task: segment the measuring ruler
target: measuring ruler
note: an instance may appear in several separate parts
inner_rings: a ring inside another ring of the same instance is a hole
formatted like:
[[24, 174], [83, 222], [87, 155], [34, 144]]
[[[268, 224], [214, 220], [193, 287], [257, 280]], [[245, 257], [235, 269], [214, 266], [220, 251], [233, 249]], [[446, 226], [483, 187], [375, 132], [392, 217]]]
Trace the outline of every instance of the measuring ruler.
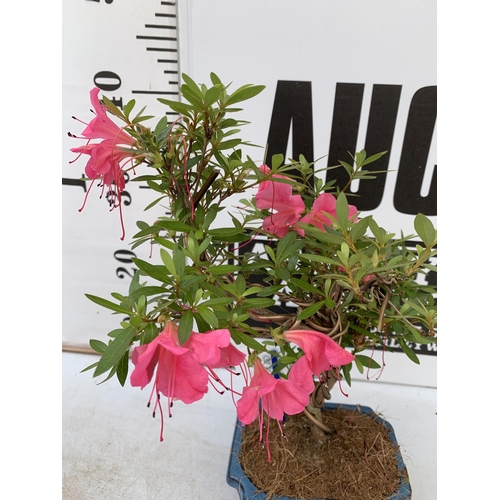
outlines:
[[[153, 128], [165, 113], [172, 122], [178, 114], [157, 101], [159, 97], [178, 100], [180, 76], [178, 9], [176, 1], [148, 0], [66, 0], [63, 5], [63, 129], [79, 136], [84, 126], [70, 117], [74, 116], [88, 123], [94, 116], [90, 111], [89, 91], [96, 86], [121, 109], [131, 99], [137, 100], [135, 112], [146, 106], [146, 113], [158, 117], [144, 124]], [[132, 258], [149, 259], [150, 248], [145, 245], [131, 251], [129, 243], [137, 230], [136, 220], [150, 221], [166, 211], [164, 207], [144, 213], [143, 209], [152, 201], [150, 188], [130, 181], [134, 174], [126, 175], [126, 187], [123, 193], [123, 210], [126, 235], [122, 243], [118, 211], [109, 212], [105, 196], [100, 200], [101, 188], [94, 184], [89, 194], [90, 182], [85, 180], [84, 170], [88, 157], [83, 157], [73, 163], [76, 155], [69, 150], [86, 142], [67, 137], [63, 142], [62, 184], [63, 188], [63, 340], [64, 346], [88, 346], [89, 338], [95, 338], [108, 342], [107, 333], [118, 326], [118, 319], [92, 303], [85, 296], [85, 292], [110, 299], [111, 292], [126, 293], [135, 270]], [[86, 194], [89, 195], [84, 209], [79, 212]]]

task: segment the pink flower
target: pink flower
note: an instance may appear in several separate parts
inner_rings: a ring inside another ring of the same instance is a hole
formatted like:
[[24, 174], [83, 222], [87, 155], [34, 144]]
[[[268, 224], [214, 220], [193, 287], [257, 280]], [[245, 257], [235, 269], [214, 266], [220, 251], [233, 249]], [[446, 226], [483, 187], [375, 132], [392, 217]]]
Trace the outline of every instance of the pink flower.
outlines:
[[260, 428], [260, 437], [262, 442], [263, 418], [263, 412], [267, 413], [267, 429], [266, 444], [268, 452], [268, 458], [270, 462], [270, 455], [268, 443], [269, 423], [270, 418], [276, 419], [282, 433], [280, 422], [284, 419], [285, 414], [292, 415], [300, 413], [309, 404], [309, 396], [315, 387], [307, 361], [304, 357], [293, 364], [287, 380], [273, 377], [265, 368], [258, 357], [254, 363], [254, 374], [248, 386], [243, 389], [242, 397], [237, 403], [237, 415], [243, 425], [247, 425], [258, 419]]
[[[124, 232], [123, 219], [121, 208], [121, 194], [125, 187], [124, 173], [121, 165], [124, 160], [130, 161], [137, 154], [133, 148], [137, 142], [132, 137], [112, 121], [107, 115], [105, 107], [101, 104], [98, 98], [99, 88], [93, 88], [90, 93], [90, 98], [96, 114], [95, 118], [87, 125], [82, 134], [83, 138], [89, 139], [86, 145], [70, 149], [74, 153], [90, 155], [90, 157], [85, 168], [85, 173], [88, 178], [93, 180], [100, 179], [102, 187], [108, 186], [107, 198], [113, 208], [119, 207], [122, 229], [122, 241], [125, 236]], [[90, 189], [86, 193], [81, 211], [85, 205]], [[91, 139], [102, 139], [100, 143], [90, 143]]]
[[[337, 219], [336, 206], [336, 198], [330, 193], [322, 193], [313, 203], [312, 207], [309, 213], [303, 217], [297, 222], [305, 224], [311, 224], [315, 226], [320, 230], [325, 231], [325, 225], [331, 227], [332, 223], [331, 219], [327, 214]], [[358, 211], [356, 207], [352, 205], [348, 205], [348, 219], [351, 220]], [[303, 229], [295, 227], [297, 233], [302, 236], [305, 234]]]
[[98, 96], [100, 89], [96, 87], [90, 91], [90, 99], [95, 111], [96, 116], [87, 126], [82, 133], [83, 136], [89, 139], [109, 139], [115, 144], [126, 144], [132, 147], [135, 143], [135, 140], [109, 118], [105, 107], [99, 100]]
[[333, 367], [339, 367], [351, 363], [355, 357], [330, 338], [326, 334], [312, 330], [289, 330], [284, 333], [284, 337], [288, 342], [292, 342], [298, 345], [304, 352], [311, 370], [314, 375], [319, 376], [322, 372], [330, 369]]
[[132, 354], [132, 361], [135, 366], [130, 378], [131, 386], [143, 388], [150, 383], [154, 375], [154, 383], [148, 406], [155, 392], [156, 398], [154, 409], [159, 408], [162, 418], [160, 440], [163, 441], [163, 413], [160, 401], [160, 393], [167, 397], [169, 417], [171, 415], [171, 408], [173, 401], [179, 399], [185, 403], [190, 404], [201, 399], [208, 391], [209, 374], [202, 364], [224, 365], [224, 357], [230, 342], [229, 330], [219, 330], [202, 334], [198, 333], [192, 333], [189, 339], [182, 347], [179, 342], [177, 326], [172, 322], [168, 322], [162, 332], [150, 343], [136, 347]]
[[[262, 182], [259, 187], [256, 197], [256, 207], [261, 210], [268, 209], [274, 211], [271, 215], [265, 218], [263, 222], [263, 229], [279, 237], [283, 237], [288, 231], [299, 219], [301, 213], [305, 210], [305, 206], [300, 195], [292, 195], [292, 185], [285, 183], [268, 180]], [[261, 165], [260, 170], [264, 173], [269, 174], [269, 168], [265, 165]], [[273, 175], [274, 178], [288, 179], [281, 175]]]

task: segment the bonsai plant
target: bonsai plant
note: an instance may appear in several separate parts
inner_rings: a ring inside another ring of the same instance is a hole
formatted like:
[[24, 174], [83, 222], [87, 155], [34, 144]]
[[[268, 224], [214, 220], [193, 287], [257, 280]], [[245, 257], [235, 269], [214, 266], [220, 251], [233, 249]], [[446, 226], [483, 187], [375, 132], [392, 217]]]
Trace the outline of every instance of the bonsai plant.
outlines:
[[[79, 155], [87, 155], [86, 177], [101, 188], [112, 208], [118, 210], [125, 239], [121, 206], [126, 174], [134, 173], [133, 181], [143, 183], [151, 189], [152, 201], [145, 209], [145, 220], [152, 207], [164, 206], [167, 214], [138, 222], [131, 249], [148, 244], [159, 263], [135, 258], [137, 269], [127, 295], [111, 293], [113, 300], [88, 294], [90, 300], [126, 318], [109, 335], [109, 343], [91, 339], [90, 346], [102, 356], [88, 368], [95, 377], [106, 375], [141, 388], [153, 384], [149, 403], [161, 419], [160, 437], [163, 441], [164, 416], [172, 414], [174, 402], [195, 403], [211, 389], [220, 392], [231, 391], [240, 425], [254, 428], [267, 461], [273, 461], [273, 432], [283, 435], [283, 421], [299, 414], [306, 418], [311, 446], [328, 439], [335, 430], [326, 420], [322, 409], [336, 383], [342, 392], [341, 381], [351, 384], [350, 369], [381, 368], [371, 355], [376, 347], [389, 350], [387, 342], [394, 339], [413, 362], [419, 361], [406, 342], [435, 343], [437, 314], [433, 287], [416, 284], [417, 275], [433, 268], [428, 261], [436, 252], [436, 231], [428, 217], [418, 213], [413, 224], [421, 243], [411, 250], [405, 243], [415, 235], [399, 236], [381, 227], [372, 217], [360, 214], [345, 192], [352, 181], [370, 178], [363, 167], [383, 156], [384, 152], [368, 155], [363, 150], [352, 155], [352, 161], [315, 170], [315, 162], [302, 156], [285, 161], [282, 155], [274, 155], [269, 166], [243, 155], [242, 149], [252, 146], [238, 137], [244, 121], [234, 117], [242, 110], [234, 106], [259, 94], [265, 87], [249, 84], [232, 91], [212, 72], [210, 85], [199, 85], [184, 73], [181, 89], [183, 102], [159, 99], [179, 116], [170, 123], [165, 115], [151, 127], [144, 125], [155, 117], [144, 115], [144, 107], [136, 114], [134, 99], [120, 109], [94, 87], [89, 95], [96, 114], [79, 136], [88, 142], [71, 150]], [[326, 169], [345, 168], [350, 178], [344, 187], [323, 180]], [[218, 375], [224, 370], [243, 375], [245, 382], [242, 392], [236, 391]], [[256, 242], [265, 237], [263, 247]], [[129, 357], [133, 368], [129, 377]]]

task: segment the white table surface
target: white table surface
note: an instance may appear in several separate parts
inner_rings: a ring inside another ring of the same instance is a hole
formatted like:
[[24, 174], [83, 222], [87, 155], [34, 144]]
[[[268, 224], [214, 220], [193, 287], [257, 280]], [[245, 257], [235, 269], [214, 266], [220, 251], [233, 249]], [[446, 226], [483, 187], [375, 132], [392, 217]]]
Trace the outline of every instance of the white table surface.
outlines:
[[[174, 402], [173, 417], [165, 420], [164, 442], [159, 441], [160, 420], [158, 416], [154, 419], [146, 405], [150, 391], [150, 385], [143, 390], [129, 386], [121, 387], [116, 378], [99, 385], [90, 372], [80, 373], [82, 369], [99, 359], [90, 354], [63, 352], [62, 479], [62, 500], [240, 500], [237, 491], [226, 483], [226, 473], [236, 417], [233, 401], [229, 393], [221, 396], [211, 390], [202, 400], [190, 405]], [[376, 381], [353, 380], [352, 387], [343, 384], [344, 391], [350, 395], [347, 399], [335, 389], [331, 402], [366, 405], [381, 414], [394, 428], [409, 475], [413, 493], [412, 500], [432, 500], [437, 498], [437, 468], [436, 445], [437, 423], [437, 392], [435, 388], [393, 384]], [[242, 381], [237, 379], [234, 387], [241, 387]]]

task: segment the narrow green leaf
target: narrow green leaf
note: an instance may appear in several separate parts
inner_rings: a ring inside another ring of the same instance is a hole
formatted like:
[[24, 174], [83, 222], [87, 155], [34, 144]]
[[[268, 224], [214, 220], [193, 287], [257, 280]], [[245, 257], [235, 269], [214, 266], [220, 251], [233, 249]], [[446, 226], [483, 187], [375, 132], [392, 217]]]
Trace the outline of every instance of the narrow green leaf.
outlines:
[[155, 265], [137, 258], [132, 258], [135, 265], [148, 276], [158, 280], [158, 281], [165, 282], [171, 280], [171, 274], [168, 273], [164, 267]]
[[204, 305], [200, 305], [196, 307], [198, 312], [201, 316], [213, 329], [217, 329], [218, 327], [218, 319], [214, 312], [210, 309]]
[[276, 169], [282, 164], [284, 160], [284, 156], [281, 154], [276, 154], [272, 156], [272, 170], [274, 170]]
[[185, 103], [174, 101], [169, 100], [161, 98], [158, 98], [158, 101], [166, 105], [172, 109], [172, 110], [181, 115], [192, 116], [194, 109], [192, 105]]
[[98, 362], [96, 362], [92, 364], [81, 370], [79, 373], [83, 373], [90, 370], [94, 368], [98, 365]]
[[203, 301], [203, 305], [209, 307], [214, 308], [218, 306], [224, 306], [234, 302], [235, 299], [230, 297], [215, 297], [217, 298], [212, 298], [204, 302]]
[[283, 285], [273, 285], [275, 286], [270, 286], [263, 289], [257, 293], [257, 296], [262, 297], [272, 296], [274, 295], [283, 288]]
[[173, 259], [169, 252], [168, 253], [164, 248], [160, 249], [160, 257], [167, 269], [171, 274], [173, 276], [178, 279], [178, 276], [174, 263]]
[[377, 160], [383, 156], [388, 152], [386, 151], [372, 155], [364, 160], [363, 159], [362, 165], [364, 166], [369, 164]]
[[322, 308], [325, 302], [324, 300], [317, 302], [306, 308], [299, 313], [297, 317], [297, 320], [302, 320], [308, 318], [312, 316]]
[[266, 350], [265, 347], [250, 336], [233, 328], [230, 327], [229, 330], [230, 330], [231, 338], [238, 344], [242, 343], [251, 349], [258, 352], [262, 352]]
[[365, 235], [367, 229], [369, 225], [371, 216], [367, 216], [369, 217], [364, 217], [360, 219], [356, 222], [352, 228], [351, 233], [351, 238], [353, 242], [355, 242], [364, 235]]
[[342, 367], [342, 371], [344, 375], [344, 377], [348, 385], [351, 386], [351, 377], [350, 373], [352, 368], [352, 362], [347, 365], [345, 365]]
[[144, 331], [143, 335], [141, 339], [141, 345], [148, 344], [157, 337], [158, 333], [158, 327], [153, 323], [148, 323], [145, 328]]
[[381, 368], [380, 364], [373, 359], [367, 356], [359, 354], [356, 354], [356, 359], [358, 359], [362, 365], [368, 368], [372, 369], [376, 369]]
[[364, 371], [363, 363], [362, 365], [361, 361], [361, 359], [360, 361], [356, 355], [354, 361], [358, 370], [362, 375]]
[[293, 278], [289, 281], [300, 289], [306, 290], [311, 293], [315, 295], [319, 295], [323, 297], [324, 297], [324, 295], [323, 290], [321, 290], [312, 285], [306, 281], [297, 279], [298, 278]]
[[275, 300], [273, 299], [261, 298], [249, 298], [244, 301], [243, 305], [247, 310], [250, 309], [255, 309], [271, 307], [271, 306], [275, 305]]
[[337, 266], [342, 265], [341, 261], [321, 255], [313, 254], [302, 254], [298, 256], [300, 260], [306, 260], [318, 262], [324, 264], [332, 264]]
[[204, 97], [204, 102], [206, 106], [210, 106], [216, 102], [219, 98], [222, 88], [222, 86], [218, 85], [216, 85], [207, 90]]
[[337, 198], [336, 209], [337, 217], [339, 225], [342, 229], [346, 229], [348, 222], [348, 203], [345, 195], [342, 191]]
[[182, 73], [182, 78], [186, 84], [189, 89], [198, 97], [201, 99], [203, 96], [201, 91], [199, 87], [196, 83], [190, 76], [185, 73]]
[[179, 341], [181, 345], [187, 341], [191, 334], [193, 330], [193, 312], [190, 310], [186, 310], [183, 314], [180, 321], [178, 331]]
[[158, 286], [142, 286], [129, 295], [129, 299], [133, 301], [137, 300], [141, 297], [146, 296], [157, 295], [166, 293], [166, 289], [162, 287]]
[[432, 223], [429, 218], [424, 215], [420, 213], [415, 216], [414, 225], [415, 229], [418, 235], [427, 248], [429, 248], [435, 245], [437, 237], [437, 233]]
[[95, 351], [101, 354], [103, 354], [106, 350], [108, 346], [103, 342], [99, 340], [95, 339], [91, 339], [89, 342], [90, 347]]
[[417, 356], [414, 352], [406, 343], [404, 339], [402, 339], [398, 338], [397, 340], [403, 351], [409, 358], [411, 360], [416, 364], [420, 364], [420, 362]]
[[130, 310], [124, 307], [102, 298], [89, 294], [85, 294], [86, 297], [93, 302], [101, 306], [114, 311], [125, 314], [130, 314]]
[[185, 268], [185, 263], [186, 259], [184, 253], [179, 245], [176, 245], [174, 248], [172, 258], [173, 256], [173, 260], [177, 276], [184, 276]]
[[102, 95], [101, 99], [110, 113], [116, 116], [124, 121], [127, 121], [125, 116], [121, 110], [109, 99], [106, 96]]
[[226, 102], [226, 105], [229, 106], [242, 101], [247, 100], [254, 97], [260, 93], [266, 88], [262, 85], [254, 85], [248, 84], [250, 85], [245, 85], [236, 90], [234, 93], [229, 96]]
[[118, 363], [116, 374], [119, 382], [122, 387], [124, 386], [127, 378], [129, 366], [129, 359], [128, 352], [126, 352], [122, 357]]
[[129, 349], [137, 329], [131, 326], [121, 331], [123, 332], [110, 343], [99, 361], [93, 376], [96, 377], [104, 373], [109, 370], [120, 361], [121, 358]]
[[241, 144], [241, 139], [229, 139], [231, 140], [224, 141], [220, 143], [217, 145], [217, 149], [221, 151], [226, 149], [230, 149], [235, 148]]

